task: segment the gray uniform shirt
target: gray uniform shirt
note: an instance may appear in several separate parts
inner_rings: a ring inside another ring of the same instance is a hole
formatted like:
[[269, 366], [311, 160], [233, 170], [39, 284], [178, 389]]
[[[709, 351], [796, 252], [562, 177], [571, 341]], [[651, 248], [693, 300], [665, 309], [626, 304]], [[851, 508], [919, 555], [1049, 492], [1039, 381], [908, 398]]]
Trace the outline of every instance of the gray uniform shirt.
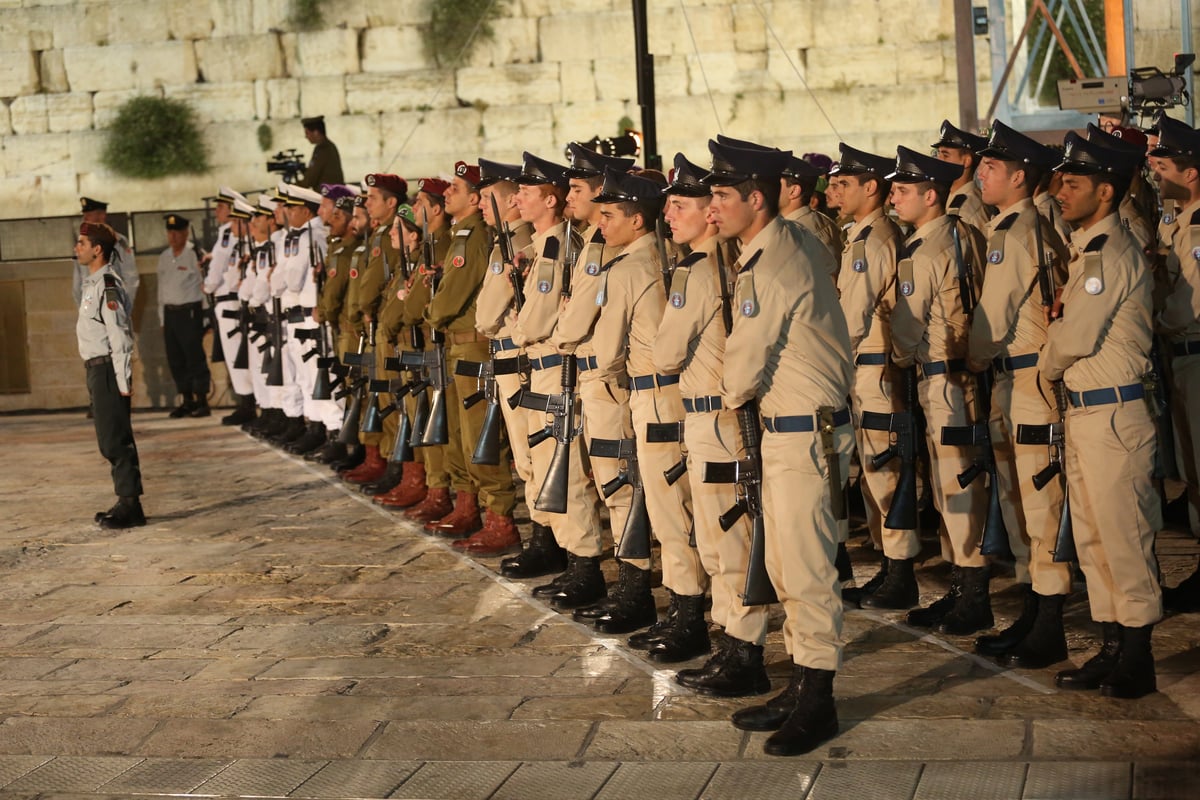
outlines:
[[84, 361], [101, 356], [111, 355], [118, 386], [122, 393], [128, 394], [131, 387], [133, 339], [128, 311], [128, 298], [121, 280], [109, 264], [100, 270], [83, 278], [81, 285], [81, 298], [77, 323], [77, 336], [80, 355]]
[[[134, 254], [126, 237], [118, 232], [117, 241], [110, 264], [121, 278], [124, 286], [126, 295], [127, 311], [132, 314], [134, 304], [140, 281]], [[88, 270], [77, 261], [73, 259], [73, 296], [77, 306], [82, 300], [82, 285], [88, 274]]]
[[189, 241], [178, 255], [169, 247], [160, 254], [157, 266], [158, 282], [158, 299], [160, 307], [167, 305], [179, 305], [200, 302], [202, 298], [202, 278], [195, 252]]

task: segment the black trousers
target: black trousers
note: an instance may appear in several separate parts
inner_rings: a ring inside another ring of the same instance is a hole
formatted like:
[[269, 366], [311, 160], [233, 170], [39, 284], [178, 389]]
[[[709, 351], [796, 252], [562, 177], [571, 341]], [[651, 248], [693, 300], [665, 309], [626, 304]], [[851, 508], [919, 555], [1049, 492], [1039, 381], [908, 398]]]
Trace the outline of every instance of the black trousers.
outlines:
[[139, 460], [131, 424], [130, 410], [131, 398], [120, 394], [113, 365], [110, 361], [87, 366], [87, 382], [94, 419], [94, 424], [100, 452], [111, 463], [111, 474], [116, 495], [123, 497], [137, 497], [143, 493]]
[[164, 308], [163, 332], [167, 362], [178, 392], [182, 394], [190, 393], [207, 398], [210, 385], [210, 373], [203, 347], [204, 315], [200, 302], [180, 306]]

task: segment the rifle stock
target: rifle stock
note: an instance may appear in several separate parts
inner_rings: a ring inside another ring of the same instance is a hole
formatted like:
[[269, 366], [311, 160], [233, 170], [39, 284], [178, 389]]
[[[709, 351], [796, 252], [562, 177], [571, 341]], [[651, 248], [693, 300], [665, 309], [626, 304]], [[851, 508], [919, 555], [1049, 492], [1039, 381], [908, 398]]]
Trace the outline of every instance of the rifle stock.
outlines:
[[595, 458], [616, 458], [619, 463], [619, 471], [617, 476], [603, 484], [601, 491], [606, 499], [626, 485], [633, 486], [629, 513], [616, 550], [617, 557], [623, 559], [645, 559], [650, 557], [650, 526], [645, 500], [645, 493], [640, 474], [635, 439], [631, 438], [616, 440], [593, 438], [589, 450], [590, 455]]
[[896, 452], [900, 460], [900, 470], [892, 501], [883, 523], [884, 527], [895, 530], [915, 530], [919, 525], [917, 479], [917, 451], [918, 447], [915, 414], [918, 402], [916, 368], [911, 366], [902, 372], [905, 409], [901, 414], [891, 415], [896, 433]]
[[556, 445], [546, 476], [535, 502], [535, 509], [551, 513], [566, 513], [570, 463], [570, 454], [576, 434], [575, 403], [577, 372], [577, 360], [571, 356], [563, 359], [561, 370], [562, 391], [553, 426]]
[[266, 385], [271, 386], [280, 386], [284, 385], [283, 374], [283, 326], [281, 301], [280, 297], [273, 297], [272, 302], [272, 314], [271, 347], [273, 356], [267, 374]]

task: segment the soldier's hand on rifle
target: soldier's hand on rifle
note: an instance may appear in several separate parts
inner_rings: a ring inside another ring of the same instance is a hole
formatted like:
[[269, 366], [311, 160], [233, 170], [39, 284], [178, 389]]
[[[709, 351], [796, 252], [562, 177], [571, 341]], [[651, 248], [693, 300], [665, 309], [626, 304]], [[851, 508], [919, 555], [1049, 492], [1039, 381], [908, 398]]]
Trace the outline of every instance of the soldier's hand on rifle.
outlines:
[[1043, 313], [1045, 322], [1048, 325], [1053, 321], [1062, 317], [1063, 311], [1063, 304], [1061, 299], [1063, 288], [1058, 286], [1055, 291], [1055, 303], [1050, 307], [1043, 306]]
[[320, 324], [322, 321], [322, 316], [319, 308], [314, 306], [312, 313], [312, 318], [316, 323]]
[[508, 265], [510, 273], [515, 275], [521, 278], [525, 277], [528, 266], [528, 260], [524, 253], [515, 254], [512, 262]]

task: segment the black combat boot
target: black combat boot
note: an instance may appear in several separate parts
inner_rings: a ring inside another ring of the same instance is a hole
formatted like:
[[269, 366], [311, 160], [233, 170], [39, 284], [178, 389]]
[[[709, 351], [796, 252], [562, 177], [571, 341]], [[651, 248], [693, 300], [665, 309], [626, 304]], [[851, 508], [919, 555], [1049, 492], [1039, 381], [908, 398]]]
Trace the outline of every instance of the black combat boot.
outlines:
[[666, 634], [675, 623], [679, 613], [679, 604], [680, 596], [668, 589], [669, 599], [668, 609], [664, 617], [660, 619], [644, 631], [631, 635], [628, 640], [628, 644], [632, 649], [647, 650], [655, 643], [663, 639]]
[[[749, 707], [736, 712], [731, 716], [732, 724], [738, 729], [752, 731], [774, 731], [779, 729], [788, 718], [798, 702], [803, 667], [793, 664], [791, 676], [788, 684], [781, 693], [767, 700], [765, 704]], [[758, 647], [760, 658], [762, 648]]]
[[1115, 669], [1122, 646], [1121, 626], [1114, 622], [1101, 622], [1103, 641], [1100, 651], [1079, 668], [1059, 672], [1055, 679], [1056, 686], [1063, 689], [1080, 690], [1094, 690], [1099, 688], [1102, 682]]
[[338, 439], [341, 431], [327, 432], [326, 442], [320, 447], [306, 454], [304, 460], [322, 464], [331, 464], [346, 457], [346, 447]]
[[835, 566], [838, 572], [838, 578], [839, 582], [848, 582], [854, 578], [852, 564], [845, 542], [838, 542], [835, 558]]
[[500, 572], [505, 577], [517, 579], [531, 578], [563, 571], [567, 564], [567, 553], [558, 544], [550, 527], [534, 522], [530, 537], [521, 553], [501, 561]]
[[288, 452], [299, 455], [305, 455], [323, 446], [327, 440], [327, 432], [323, 423], [319, 422], [309, 422], [303, 435], [297, 439], [287, 444], [284, 449]]
[[824, 742], [836, 736], [838, 732], [838, 720], [832, 687], [835, 671], [801, 667], [800, 687], [797, 701], [786, 721], [765, 741], [763, 749], [766, 754], [780, 756], [793, 756], [810, 752]]
[[[770, 690], [770, 682], [763, 660], [763, 646], [725, 635], [720, 649], [701, 669], [680, 671], [675, 677], [678, 683], [701, 694], [720, 697], [739, 697], [763, 694]], [[745, 714], [753, 709], [747, 709], [739, 714]]]
[[1067, 595], [1040, 596], [1035, 594], [1036, 617], [1026, 637], [1000, 658], [1000, 663], [1009, 667], [1031, 669], [1044, 669], [1067, 658], [1067, 646], [1063, 624], [1063, 609]]
[[1200, 564], [1197, 569], [1177, 586], [1172, 588], [1163, 587], [1162, 594], [1164, 610], [1177, 613], [1191, 613], [1200, 611]]
[[884, 610], [904, 610], [914, 608], [919, 602], [919, 589], [914, 573], [913, 559], [896, 559], [884, 558], [884, 578], [874, 591], [864, 594], [860, 601], [861, 608]]
[[339, 460], [333, 461], [329, 463], [329, 467], [334, 471], [340, 473], [353, 469], [360, 465], [365, 459], [366, 455], [366, 450], [365, 446], [356, 441], [346, 447], [345, 457]]
[[289, 423], [289, 420], [281, 409], [271, 409], [271, 419], [257, 430], [254, 435], [261, 439], [268, 441], [282, 433]]
[[268, 437], [268, 441], [277, 446], [282, 448], [290, 443], [299, 439], [307, 432], [307, 425], [302, 415], [294, 418], [286, 417], [286, 423], [282, 431], [274, 437]]
[[844, 587], [842, 591], [843, 602], [849, 607], [862, 607], [861, 602], [864, 597], [876, 591], [887, 576], [888, 572], [889, 559], [884, 556], [878, 571], [867, 583], [860, 587]]
[[243, 396], [238, 396], [238, 403], [233, 412], [221, 419], [221, 425], [241, 425], [249, 423], [255, 419], [255, 404], [253, 395], [245, 395]]
[[720, 668], [721, 664], [738, 640], [719, 630], [714, 634], [710, 635], [713, 641], [713, 652], [701, 667], [680, 669], [676, 672], [675, 679], [680, 685], [689, 686], [691, 682], [714, 675]]
[[1155, 666], [1151, 643], [1153, 625], [1130, 627], [1121, 625], [1120, 629], [1121, 633], [1121, 649], [1114, 668], [1100, 683], [1100, 692], [1103, 696], [1124, 699], [1136, 699], [1157, 691], [1156, 684]]
[[622, 560], [619, 564], [620, 581], [624, 589], [619, 596], [618, 602], [605, 614], [595, 619], [595, 629], [601, 632], [613, 634], [628, 633], [653, 624], [657, 619], [657, 610], [651, 590], [651, 575], [649, 570], [640, 569]]
[[674, 663], [691, 659], [711, 652], [711, 642], [705, 617], [706, 594], [682, 595], [677, 597], [678, 611], [675, 623], [667, 629], [665, 636], [650, 646], [648, 652], [650, 660], [660, 663]]
[[211, 416], [211, 410], [207, 400], [207, 396], [203, 393], [198, 393], [192, 409], [188, 412], [188, 416], [194, 418], [201, 418]]
[[385, 494], [398, 485], [403, 476], [403, 469], [402, 462], [394, 462], [389, 460], [384, 472], [379, 480], [360, 485], [360, 491], [364, 494], [372, 496]]
[[604, 597], [606, 593], [606, 584], [601, 570], [599, 557], [586, 557], [568, 554], [568, 565], [565, 578], [555, 593], [548, 598], [552, 605], [560, 609], [571, 609], [590, 604]]
[[181, 418], [190, 415], [193, 410], [196, 406], [194, 396], [189, 392], [181, 392], [182, 401], [169, 413], [169, 418]]
[[243, 425], [242, 427], [244, 431], [257, 438], [262, 438], [267, 430], [282, 416], [282, 412], [278, 409], [264, 409], [257, 419]]
[[935, 629], [942, 634], [958, 636], [966, 635], [993, 627], [994, 619], [990, 603], [988, 567], [964, 567], [960, 569], [961, 591], [954, 606], [942, 619]]
[[97, 514], [95, 518], [101, 528], [110, 529], [121, 529], [144, 526], [147, 522], [138, 496], [132, 497], [120, 497], [115, 505], [108, 511]]
[[1023, 603], [1022, 610], [1018, 618], [1008, 627], [995, 634], [980, 636], [975, 641], [975, 651], [980, 655], [991, 657], [1003, 656], [1023, 641], [1032, 628], [1038, 613], [1039, 597], [1029, 584], [1021, 584]]
[[939, 624], [955, 605], [961, 590], [960, 582], [961, 578], [961, 569], [955, 565], [951, 571], [951, 582], [946, 594], [928, 606], [915, 609], [906, 614], [906, 623], [914, 627], [923, 628], [932, 628]]

